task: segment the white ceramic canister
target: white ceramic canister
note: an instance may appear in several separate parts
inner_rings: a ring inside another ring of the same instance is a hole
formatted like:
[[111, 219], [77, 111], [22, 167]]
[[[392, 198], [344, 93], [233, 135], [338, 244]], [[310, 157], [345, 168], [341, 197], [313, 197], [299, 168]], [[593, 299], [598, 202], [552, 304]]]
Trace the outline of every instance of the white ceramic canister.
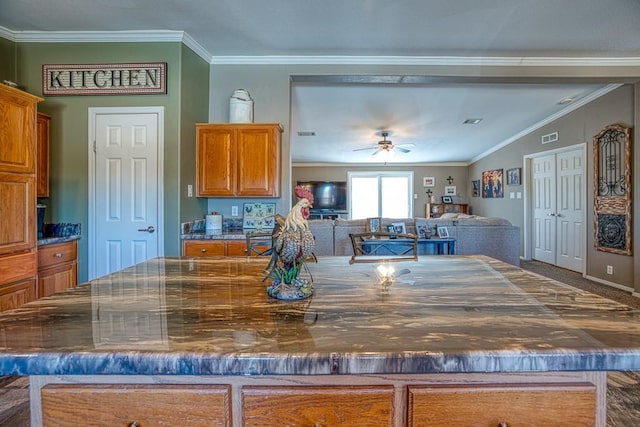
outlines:
[[205, 230], [207, 234], [214, 234], [221, 233], [222, 229], [222, 215], [215, 213], [217, 212], [213, 212], [205, 216]]
[[253, 115], [254, 103], [248, 91], [244, 89], [236, 89], [230, 98], [229, 111], [229, 123], [253, 123]]

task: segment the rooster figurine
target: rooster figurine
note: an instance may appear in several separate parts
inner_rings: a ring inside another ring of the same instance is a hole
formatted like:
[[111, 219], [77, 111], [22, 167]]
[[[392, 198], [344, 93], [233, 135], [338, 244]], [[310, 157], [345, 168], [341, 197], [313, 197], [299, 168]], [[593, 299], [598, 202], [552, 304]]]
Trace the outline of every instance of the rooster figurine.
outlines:
[[273, 235], [274, 240], [272, 260], [268, 277], [272, 277], [272, 282], [267, 288], [268, 294], [275, 298], [289, 300], [296, 300], [309, 297], [313, 292], [313, 287], [310, 280], [299, 277], [300, 273], [305, 266], [305, 262], [312, 253], [315, 241], [313, 235], [309, 230], [307, 220], [314, 200], [312, 194], [306, 187], [296, 186], [295, 193], [299, 200], [284, 219], [280, 216], [276, 216], [276, 225]]

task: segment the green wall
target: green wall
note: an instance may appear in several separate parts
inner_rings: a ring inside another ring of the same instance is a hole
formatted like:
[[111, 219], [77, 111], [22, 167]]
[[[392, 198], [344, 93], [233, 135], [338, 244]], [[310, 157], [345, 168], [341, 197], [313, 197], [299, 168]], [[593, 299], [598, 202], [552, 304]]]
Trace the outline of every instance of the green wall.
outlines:
[[16, 43], [12, 41], [0, 37], [0, 82], [5, 80], [17, 82], [16, 75]]
[[[79, 282], [86, 282], [88, 275], [88, 240], [87, 236], [88, 218], [88, 107], [104, 107], [159, 106], [164, 107], [164, 249], [165, 255], [180, 255], [179, 225], [181, 217], [180, 208], [181, 198], [179, 192], [182, 171], [181, 158], [181, 141], [188, 146], [194, 143], [193, 132], [183, 128], [192, 127], [196, 121], [206, 117], [208, 93], [208, 62], [199, 60], [180, 43], [19, 43], [17, 51], [17, 71], [21, 84], [27, 92], [42, 95], [42, 64], [84, 64], [130, 62], [167, 62], [167, 94], [160, 95], [104, 96], [70, 96], [48, 97], [39, 105], [39, 110], [52, 116], [50, 142], [50, 197], [41, 201], [47, 205], [48, 221], [81, 223], [83, 236], [79, 243]], [[182, 91], [189, 93], [192, 105], [188, 99], [182, 102]], [[182, 64], [187, 64], [184, 79]], [[197, 95], [197, 90], [202, 90], [204, 94]], [[186, 118], [180, 116], [184, 110]]]

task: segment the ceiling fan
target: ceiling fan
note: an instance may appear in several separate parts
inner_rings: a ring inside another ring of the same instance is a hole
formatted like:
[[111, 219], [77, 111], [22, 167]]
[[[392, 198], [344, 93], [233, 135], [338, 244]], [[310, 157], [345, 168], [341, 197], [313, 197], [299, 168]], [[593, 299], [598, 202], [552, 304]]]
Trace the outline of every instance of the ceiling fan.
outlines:
[[384, 138], [380, 142], [379, 140], [376, 146], [364, 148], [356, 149], [352, 150], [355, 151], [376, 150], [371, 154], [374, 156], [382, 152], [389, 153], [396, 150], [403, 153], [407, 153], [412, 151], [404, 147], [410, 147], [415, 145], [413, 144], [395, 144], [390, 140], [386, 138], [390, 135], [389, 131], [382, 131], [380, 135]]

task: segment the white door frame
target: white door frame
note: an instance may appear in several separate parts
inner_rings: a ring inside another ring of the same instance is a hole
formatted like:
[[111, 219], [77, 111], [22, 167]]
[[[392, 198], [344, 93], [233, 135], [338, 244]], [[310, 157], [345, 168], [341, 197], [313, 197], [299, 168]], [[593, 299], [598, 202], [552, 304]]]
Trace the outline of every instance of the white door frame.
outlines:
[[158, 177], [157, 188], [158, 192], [157, 203], [157, 215], [158, 221], [156, 229], [158, 245], [157, 252], [158, 256], [164, 256], [164, 222], [163, 197], [164, 191], [163, 187], [164, 177], [163, 169], [164, 161], [164, 107], [160, 106], [154, 107], [89, 107], [88, 112], [88, 206], [88, 280], [95, 278], [96, 266], [96, 257], [95, 202], [95, 168], [96, 154], [94, 148], [96, 137], [95, 132], [96, 116], [107, 114], [156, 114], [158, 118], [158, 126], [157, 167]]
[[[534, 220], [532, 212], [533, 203], [532, 184], [532, 162], [534, 158], [555, 154], [562, 152], [571, 151], [582, 149], [584, 162], [583, 163], [584, 173], [583, 194], [582, 201], [583, 223], [586, 224], [586, 218], [587, 180], [588, 172], [586, 168], [587, 160], [587, 143], [581, 143], [570, 146], [530, 154], [523, 156], [523, 188], [525, 196], [524, 201], [524, 228], [523, 233], [524, 239], [523, 252], [523, 259], [528, 260], [532, 259], [534, 241], [533, 236]], [[586, 250], [587, 234], [591, 228], [585, 225], [584, 232], [582, 250], [583, 264], [581, 273], [584, 277], [586, 270]]]

